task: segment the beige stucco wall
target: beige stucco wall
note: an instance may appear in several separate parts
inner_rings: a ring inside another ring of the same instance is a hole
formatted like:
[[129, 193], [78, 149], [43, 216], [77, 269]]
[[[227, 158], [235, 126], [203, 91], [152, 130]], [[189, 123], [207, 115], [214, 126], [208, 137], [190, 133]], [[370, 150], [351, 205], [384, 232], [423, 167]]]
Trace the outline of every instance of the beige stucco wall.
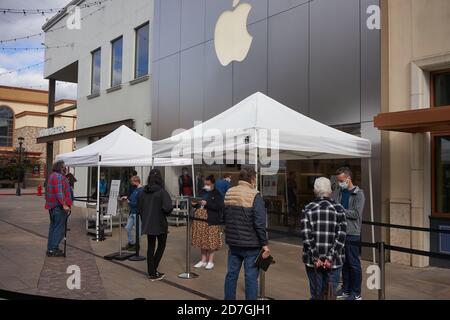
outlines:
[[[439, 68], [449, 67], [450, 61], [440, 57], [447, 57], [450, 53], [450, 1], [446, 0], [384, 0], [387, 7], [388, 25], [388, 89], [384, 90], [385, 97], [383, 110], [392, 112], [413, 109], [429, 107], [429, 71], [438, 68], [434, 62], [427, 64], [422, 62], [440, 60]], [[388, 184], [389, 194], [389, 221], [394, 224], [401, 224], [427, 227], [429, 223], [428, 217], [430, 213], [430, 169], [429, 134], [412, 134], [391, 132], [383, 135], [383, 143], [389, 145], [384, 150], [385, 168], [390, 171]], [[429, 238], [428, 234], [390, 229], [388, 238], [392, 244], [419, 249], [429, 250]], [[429, 259], [392, 252], [390, 261], [417, 266], [424, 266], [428, 264]]]
[[[24, 137], [24, 146], [27, 152], [35, 152], [40, 153], [40, 161], [44, 164], [46, 157], [46, 151], [45, 144], [37, 144], [36, 141], [40, 130], [47, 128], [48, 96], [46, 91], [0, 86], [0, 106], [6, 106], [12, 109], [14, 113], [14, 126], [13, 147], [1, 147], [0, 151], [14, 151], [18, 145], [18, 137]], [[76, 109], [62, 114], [65, 116], [57, 116], [55, 119], [55, 126], [59, 126], [64, 125], [68, 131], [76, 130]], [[73, 151], [74, 140], [70, 139], [55, 143], [54, 149], [56, 154]], [[27, 174], [27, 185], [31, 187], [36, 185], [42, 182], [43, 171], [41, 171], [42, 177], [32, 177]], [[65, 108], [74, 104], [74, 101], [68, 100], [60, 100], [55, 107], [56, 111]]]

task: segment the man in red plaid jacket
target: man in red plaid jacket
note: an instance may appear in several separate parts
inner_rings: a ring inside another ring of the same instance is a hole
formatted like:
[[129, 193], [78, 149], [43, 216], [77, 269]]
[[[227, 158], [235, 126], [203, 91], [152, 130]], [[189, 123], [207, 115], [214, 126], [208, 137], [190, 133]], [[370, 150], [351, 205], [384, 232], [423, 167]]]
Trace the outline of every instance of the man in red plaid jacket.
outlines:
[[65, 168], [64, 162], [58, 161], [53, 164], [52, 172], [48, 179], [46, 187], [46, 193], [45, 197], [46, 201], [45, 208], [49, 211], [50, 221], [48, 241], [47, 252], [47, 256], [52, 257], [56, 257], [63, 256], [63, 252], [59, 249], [59, 245], [64, 236], [64, 230], [67, 217], [67, 213], [72, 205], [71, 188], [67, 179], [64, 174]]

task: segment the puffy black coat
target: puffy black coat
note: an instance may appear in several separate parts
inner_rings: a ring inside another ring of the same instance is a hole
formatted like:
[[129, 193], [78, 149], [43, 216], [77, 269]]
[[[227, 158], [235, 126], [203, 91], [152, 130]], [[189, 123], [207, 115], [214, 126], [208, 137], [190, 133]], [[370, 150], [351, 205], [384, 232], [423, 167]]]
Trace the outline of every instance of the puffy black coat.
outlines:
[[167, 217], [173, 210], [172, 200], [169, 194], [165, 189], [158, 185], [147, 186], [140, 192], [137, 203], [137, 214], [141, 216], [142, 224], [142, 234], [153, 235], [155, 236], [168, 233], [168, 228]]
[[234, 247], [257, 248], [267, 245], [268, 241], [266, 230], [266, 218], [264, 202], [261, 196], [257, 194], [254, 199], [253, 205], [251, 208], [235, 205], [225, 205], [223, 216], [225, 224], [226, 243], [230, 246]]

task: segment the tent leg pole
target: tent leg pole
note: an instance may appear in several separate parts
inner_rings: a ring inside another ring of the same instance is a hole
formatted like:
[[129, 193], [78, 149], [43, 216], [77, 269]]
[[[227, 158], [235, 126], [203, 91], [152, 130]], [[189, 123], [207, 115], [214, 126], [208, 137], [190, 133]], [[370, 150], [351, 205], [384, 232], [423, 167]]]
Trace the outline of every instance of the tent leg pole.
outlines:
[[[370, 202], [370, 207], [371, 221], [373, 224], [374, 220], [374, 210], [373, 191], [372, 170], [372, 162], [370, 157], [368, 161], [369, 167], [369, 182]], [[372, 223], [371, 227], [371, 231], [372, 243], [375, 243], [375, 227]], [[375, 248], [372, 248], [373, 262], [375, 265], [376, 261], [376, 252]]]
[[96, 226], [96, 241], [99, 242], [100, 238], [99, 230], [100, 226], [100, 165], [98, 165], [97, 168], [97, 207]]
[[195, 170], [193, 162], [191, 166], [192, 170], [192, 175], [193, 191], [193, 196], [196, 197], [196, 183]]

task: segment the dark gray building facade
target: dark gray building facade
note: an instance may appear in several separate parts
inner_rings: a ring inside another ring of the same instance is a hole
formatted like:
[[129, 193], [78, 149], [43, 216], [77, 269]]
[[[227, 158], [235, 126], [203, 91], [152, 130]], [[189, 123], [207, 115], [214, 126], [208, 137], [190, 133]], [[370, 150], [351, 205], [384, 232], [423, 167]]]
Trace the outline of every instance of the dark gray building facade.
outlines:
[[[152, 71], [153, 81], [152, 126], [152, 139], [159, 139], [169, 137], [174, 129], [191, 128], [195, 121], [209, 119], [254, 93], [260, 91], [301, 113], [322, 122], [362, 136], [371, 140], [373, 144], [375, 211], [378, 217], [381, 208], [380, 189], [380, 134], [373, 126], [373, 117], [380, 112], [381, 98], [380, 85], [381, 71], [380, 30], [369, 28], [367, 22], [371, 15], [367, 8], [374, 5], [379, 6], [379, 0], [241, 0], [252, 5], [248, 21], [248, 31], [253, 37], [253, 42], [247, 57], [243, 62], [234, 62], [225, 67], [220, 64], [214, 48], [214, 33], [216, 21], [223, 12], [233, 8], [233, 0], [155, 0], [155, 16], [153, 35]], [[360, 184], [368, 190], [367, 161], [360, 161]]]

